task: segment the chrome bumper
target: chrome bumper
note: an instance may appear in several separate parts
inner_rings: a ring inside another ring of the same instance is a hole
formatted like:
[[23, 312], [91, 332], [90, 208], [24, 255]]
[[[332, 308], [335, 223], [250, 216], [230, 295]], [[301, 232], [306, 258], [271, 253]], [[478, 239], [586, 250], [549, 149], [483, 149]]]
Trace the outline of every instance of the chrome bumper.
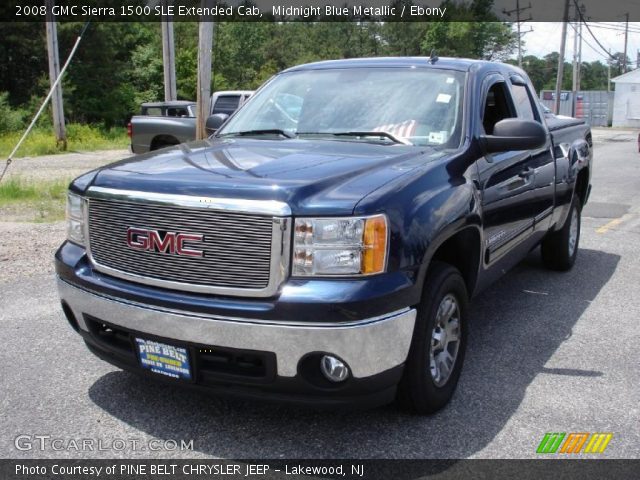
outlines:
[[324, 352], [336, 355], [349, 364], [354, 378], [364, 378], [383, 372], [401, 364], [406, 360], [411, 342], [416, 315], [415, 309], [408, 308], [381, 316], [340, 324], [320, 324], [306, 325], [284, 320], [280, 322], [263, 322], [250, 319], [210, 316], [189, 312], [165, 309], [101, 295], [76, 287], [58, 278], [58, 288], [61, 299], [68, 304], [82, 329], [88, 331], [82, 314], [87, 314], [104, 321], [124, 328], [164, 338], [207, 345], [274, 352], [277, 358], [277, 375], [284, 377], [294, 377], [297, 373], [298, 361], [307, 354], [313, 352]]

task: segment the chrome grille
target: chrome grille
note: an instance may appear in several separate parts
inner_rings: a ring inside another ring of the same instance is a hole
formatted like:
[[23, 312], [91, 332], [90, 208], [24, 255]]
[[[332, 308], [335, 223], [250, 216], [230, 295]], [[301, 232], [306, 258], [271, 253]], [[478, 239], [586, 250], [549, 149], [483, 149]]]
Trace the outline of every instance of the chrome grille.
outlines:
[[[197, 286], [242, 289], [266, 289], [270, 281], [273, 230], [277, 226], [273, 217], [231, 212], [216, 211], [206, 208], [119, 201], [91, 198], [89, 202], [88, 216], [90, 255], [98, 270], [113, 270], [144, 279], [155, 279], [160, 286], [163, 281], [169, 289], [177, 283]], [[175, 232], [204, 235], [204, 241], [189, 245], [205, 252], [202, 257], [183, 256], [130, 248], [127, 243], [127, 231], [130, 227], [168, 232]]]

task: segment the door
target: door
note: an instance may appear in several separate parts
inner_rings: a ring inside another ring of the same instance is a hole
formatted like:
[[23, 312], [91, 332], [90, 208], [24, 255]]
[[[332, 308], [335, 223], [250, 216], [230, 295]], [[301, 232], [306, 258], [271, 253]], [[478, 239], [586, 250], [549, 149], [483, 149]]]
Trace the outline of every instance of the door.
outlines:
[[[532, 169], [533, 189], [528, 206], [534, 221], [534, 232], [537, 236], [545, 234], [549, 229], [554, 205], [555, 189], [555, 163], [549, 138], [545, 145], [531, 152], [531, 161], [528, 167]], [[511, 91], [519, 118], [530, 119], [543, 124], [542, 116], [534, 96], [525, 80], [518, 75], [512, 75], [510, 79]]]
[[[535, 188], [535, 163], [529, 150], [522, 150], [488, 154], [477, 162], [478, 168], [478, 178], [482, 195], [484, 234], [484, 257], [485, 265], [492, 264], [532, 235], [534, 222], [534, 213], [530, 204]], [[500, 74], [492, 74], [484, 80], [481, 114], [480, 134], [492, 135], [494, 125], [502, 119], [518, 117], [518, 113], [507, 80]]]

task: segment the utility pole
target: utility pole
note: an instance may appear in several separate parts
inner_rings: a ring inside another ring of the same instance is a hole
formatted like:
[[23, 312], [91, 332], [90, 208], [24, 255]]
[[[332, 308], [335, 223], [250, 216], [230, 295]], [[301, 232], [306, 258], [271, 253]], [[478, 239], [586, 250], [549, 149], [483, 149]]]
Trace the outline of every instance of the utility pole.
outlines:
[[579, 67], [578, 62], [578, 26], [580, 18], [580, 12], [576, 6], [574, 19], [575, 23], [574, 30], [573, 56], [572, 83], [572, 111], [571, 116], [575, 118], [576, 112], [576, 99], [578, 87], [578, 71]]
[[532, 19], [531, 14], [527, 19], [522, 19], [520, 13], [531, 9], [531, 3], [526, 7], [520, 7], [520, 0], [516, 0], [516, 8], [512, 10], [503, 9], [503, 14], [510, 16], [514, 13], [516, 14], [517, 33], [518, 39], [518, 66], [522, 69], [522, 37], [527, 33], [531, 32], [533, 30], [531, 29], [523, 32], [521, 29], [521, 24]]
[[[175, 57], [174, 36], [173, 21], [172, 17], [167, 16], [163, 16], [161, 23], [162, 33], [163, 59], [164, 81], [164, 89], [165, 101], [170, 101], [177, 100], [176, 76], [175, 69]], [[165, 8], [172, 4], [174, 0], [163, 0], [163, 5]]]
[[[54, 4], [54, 0], [46, 0], [47, 11], [46, 18], [46, 34], [50, 83], [52, 89], [60, 73], [60, 68], [56, 22], [52, 12]], [[67, 149], [67, 142], [65, 124], [61, 82], [54, 89], [51, 97], [53, 122], [56, 139], [56, 146], [62, 146], [63, 151]]]
[[[200, 16], [199, 30], [198, 66], [197, 87], [197, 108], [196, 131], [196, 140], [205, 139], [207, 135], [205, 125], [210, 112], [211, 81], [212, 75], [211, 67], [212, 65], [212, 55], [214, 24], [212, 16]], [[204, 8], [212, 8], [214, 4], [214, 0], [201, 0], [201, 6]]]
[[[576, 90], [579, 91], [581, 90], [581, 75], [582, 53], [582, 23], [580, 20], [580, 15], [579, 13], [578, 34], [579, 41], [578, 56], [578, 64], [577, 75]], [[584, 5], [581, 5], [581, 11], [584, 7]]]
[[623, 74], [627, 72], [627, 53], [628, 43], [629, 21], [629, 13], [625, 13], [625, 27], [624, 46], [623, 67], [622, 75]]
[[565, 0], [561, 41], [560, 52], [558, 62], [558, 68], [556, 86], [556, 94], [554, 114], [558, 115], [560, 110], [560, 100], [564, 70], [564, 61], [566, 45], [566, 39], [567, 27], [569, 12], [569, 4], [570, 0]]
[[611, 90], [611, 65], [612, 59], [611, 54], [611, 50], [609, 47], [609, 57], [607, 60], [607, 91], [610, 92]]

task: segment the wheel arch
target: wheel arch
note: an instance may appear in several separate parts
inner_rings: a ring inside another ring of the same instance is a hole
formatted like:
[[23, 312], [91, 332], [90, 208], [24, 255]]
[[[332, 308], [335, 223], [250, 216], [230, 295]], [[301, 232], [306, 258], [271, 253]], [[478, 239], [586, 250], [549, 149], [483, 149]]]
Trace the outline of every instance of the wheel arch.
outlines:
[[441, 262], [449, 264], [459, 270], [465, 282], [469, 296], [470, 298], [476, 288], [482, 255], [481, 254], [481, 234], [479, 225], [471, 224], [445, 232], [438, 237], [437, 241], [432, 242], [427, 255], [427, 259], [424, 263], [424, 269], [422, 277], [422, 284], [424, 289], [424, 281], [430, 268], [434, 262]]
[[176, 145], [180, 143], [180, 141], [172, 135], [162, 134], [154, 137], [150, 144], [150, 150], [154, 150], [164, 147], [162, 146], [167, 146]]
[[589, 167], [583, 167], [579, 172], [577, 176], [576, 183], [574, 189], [574, 195], [577, 195], [581, 202], [581, 206], [585, 205], [588, 199], [589, 194], [589, 190], [590, 176]]

